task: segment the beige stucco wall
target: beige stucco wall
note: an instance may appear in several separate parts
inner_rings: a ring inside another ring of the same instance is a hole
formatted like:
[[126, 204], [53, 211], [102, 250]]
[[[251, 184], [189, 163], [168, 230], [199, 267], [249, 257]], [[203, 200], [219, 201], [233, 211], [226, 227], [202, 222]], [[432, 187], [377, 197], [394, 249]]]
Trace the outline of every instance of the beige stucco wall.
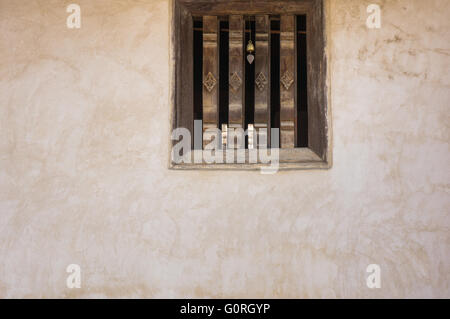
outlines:
[[[329, 0], [327, 5], [333, 123], [333, 168], [328, 171], [281, 172], [271, 177], [254, 172], [180, 172], [167, 170], [169, 119], [169, 62], [170, 6], [167, 0], [77, 0], [82, 9], [82, 30], [67, 30], [65, 8], [71, 1], [51, 0], [0, 0], [0, 297], [437, 297], [450, 297], [450, 172], [449, 127], [450, 75], [450, 0], [373, 0], [382, 5], [382, 29], [370, 31], [365, 27], [367, 0]], [[379, 263], [382, 270], [382, 289], [372, 291], [366, 287], [366, 266]], [[82, 289], [70, 290], [66, 287], [66, 266], [75, 263], [82, 267]]]

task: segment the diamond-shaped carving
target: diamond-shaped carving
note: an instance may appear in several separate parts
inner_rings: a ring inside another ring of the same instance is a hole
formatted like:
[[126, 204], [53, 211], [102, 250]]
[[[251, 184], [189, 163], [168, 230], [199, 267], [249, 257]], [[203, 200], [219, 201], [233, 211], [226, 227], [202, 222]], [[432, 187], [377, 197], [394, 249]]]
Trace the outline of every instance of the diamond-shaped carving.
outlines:
[[230, 79], [230, 85], [233, 92], [236, 93], [238, 91], [242, 84], [242, 80], [241, 79], [237, 73], [238, 72], [234, 72]]
[[291, 86], [294, 82], [294, 77], [292, 73], [288, 70], [284, 73], [284, 74], [281, 79], [281, 81], [286, 90], [289, 90]]
[[203, 83], [207, 90], [210, 92], [213, 90], [217, 83], [217, 81], [211, 72], [209, 72], [205, 79]]
[[265, 88], [267, 83], [267, 80], [265, 76], [262, 72], [260, 72], [255, 81], [255, 82], [257, 86], [260, 91], [264, 91]]

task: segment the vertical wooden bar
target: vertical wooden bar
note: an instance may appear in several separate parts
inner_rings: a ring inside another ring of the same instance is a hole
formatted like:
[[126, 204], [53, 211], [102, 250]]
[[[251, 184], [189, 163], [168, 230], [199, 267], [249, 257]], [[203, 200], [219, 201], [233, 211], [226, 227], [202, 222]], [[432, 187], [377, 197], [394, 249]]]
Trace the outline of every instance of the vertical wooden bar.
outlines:
[[206, 146], [211, 140], [211, 136], [206, 135], [205, 131], [209, 129], [214, 129], [218, 128], [218, 124], [219, 118], [218, 114], [219, 96], [219, 59], [218, 36], [218, 19], [214, 16], [204, 16], [203, 19], [203, 145]]
[[194, 90], [193, 81], [193, 75], [194, 71], [193, 66], [193, 23], [192, 16], [188, 10], [183, 7], [176, 4], [175, 9], [175, 18], [179, 23], [175, 37], [176, 41], [175, 44], [177, 47], [176, 54], [176, 76], [178, 82], [176, 92], [176, 116], [174, 119], [174, 128], [185, 128], [189, 130], [192, 136], [191, 146], [192, 145], [194, 132], [194, 103], [193, 94]]
[[296, 27], [295, 16], [291, 15], [281, 16], [280, 49], [280, 100], [280, 132], [281, 148], [295, 148], [296, 142], [296, 116], [295, 112], [296, 98], [296, 67], [295, 50], [296, 40], [295, 31]]
[[228, 127], [231, 129], [242, 129], [244, 126], [244, 121], [245, 77], [244, 42], [244, 34], [245, 22], [242, 15], [233, 15], [229, 17], [229, 123]]
[[[258, 138], [257, 147], [267, 148], [269, 140], [270, 124], [270, 49], [270, 39], [269, 35], [270, 29], [270, 21], [268, 15], [262, 15], [260, 16], [256, 16], [255, 23], [256, 27], [255, 60], [255, 104], [254, 125]], [[260, 144], [261, 129], [266, 129], [265, 141], [266, 140], [265, 146]]]

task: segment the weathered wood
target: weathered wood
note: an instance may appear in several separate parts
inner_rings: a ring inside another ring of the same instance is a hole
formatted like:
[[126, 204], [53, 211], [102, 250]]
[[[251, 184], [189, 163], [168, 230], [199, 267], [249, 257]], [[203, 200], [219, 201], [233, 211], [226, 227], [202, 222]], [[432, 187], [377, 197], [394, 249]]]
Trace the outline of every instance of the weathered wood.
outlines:
[[[280, 31], [274, 30], [272, 30], [268, 33], [273, 34], [280, 34]], [[221, 27], [220, 32], [229, 32], [230, 30], [226, 28], [222, 28]], [[193, 30], [196, 31], [203, 31], [203, 28], [195, 28], [194, 26]], [[301, 34], [306, 34], [306, 31], [299, 31], [296, 33]], [[244, 30], [245, 33], [251, 33], [251, 30], [249, 29]], [[270, 19], [273, 20], [277, 20], [275, 19]]]
[[188, 10], [181, 6], [177, 6], [175, 18], [178, 22], [180, 26], [177, 30], [175, 38], [179, 46], [182, 50], [176, 53], [177, 68], [176, 77], [180, 84], [176, 92], [176, 107], [177, 113], [174, 119], [176, 128], [186, 128], [193, 134], [193, 116], [194, 112], [193, 95], [193, 31], [192, 33], [193, 23], [192, 16]]
[[308, 58], [308, 131], [309, 147], [317, 154], [327, 162], [331, 162], [330, 136], [329, 133], [330, 130], [329, 123], [331, 123], [328, 101], [327, 76], [327, 59], [325, 50], [324, 15], [322, 5], [317, 5], [307, 18], [307, 36]]
[[[279, 152], [280, 158], [284, 159], [279, 165], [279, 170], [314, 169], [323, 169], [328, 168], [327, 164], [311, 150], [307, 148], [299, 148], [295, 149], [280, 149]], [[255, 164], [226, 164], [225, 159], [226, 154], [224, 152], [224, 164], [183, 164], [177, 165], [172, 169], [183, 170], [195, 170], [199, 169], [204, 170], [259, 170], [261, 167], [268, 166], [261, 163]], [[192, 156], [192, 162], [194, 162], [195, 157], [202, 157], [201, 151], [196, 150]], [[245, 150], [245, 158], [247, 159], [247, 163], [250, 156], [250, 150]]]
[[229, 123], [228, 127], [232, 129], [240, 129], [244, 127], [244, 116], [245, 80], [245, 67], [243, 54], [244, 52], [244, 34], [245, 22], [242, 15], [233, 15], [229, 17], [229, 31], [230, 29], [229, 38]]
[[281, 148], [295, 148], [296, 136], [295, 132], [296, 126], [296, 111], [296, 69], [295, 46], [295, 16], [291, 15], [281, 16], [280, 53], [280, 124], [280, 132]]
[[219, 60], [218, 37], [218, 21], [216, 16], [205, 16], [203, 19], [203, 26], [204, 30], [203, 39], [203, 143], [205, 147], [211, 140], [211, 136], [206, 135], [205, 130], [218, 128], [219, 82]]
[[[256, 49], [255, 54], [255, 107], [254, 124], [257, 136], [259, 136], [257, 148], [261, 147], [266, 148], [268, 145], [270, 134], [270, 92], [271, 88], [270, 83], [270, 38], [269, 34], [270, 30], [270, 21], [268, 15], [262, 15], [260, 16], [256, 16], [255, 27], [256, 25], [255, 44]], [[266, 142], [263, 146], [260, 142], [261, 138], [265, 139]], [[263, 138], [263, 131], [267, 132]]]
[[203, 15], [207, 14], [222, 15], [227, 15], [240, 14], [244, 13], [250, 15], [275, 14], [273, 15], [282, 14], [305, 14], [312, 6], [315, 0], [267, 0], [263, 1], [235, 0], [179, 0], [195, 15]]

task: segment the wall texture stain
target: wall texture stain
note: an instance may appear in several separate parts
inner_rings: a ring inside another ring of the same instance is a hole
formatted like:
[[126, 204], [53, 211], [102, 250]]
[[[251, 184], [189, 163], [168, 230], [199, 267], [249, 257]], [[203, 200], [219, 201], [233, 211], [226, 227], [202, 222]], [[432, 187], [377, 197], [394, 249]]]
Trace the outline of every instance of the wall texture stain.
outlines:
[[[167, 170], [169, 119], [169, 89], [170, 3], [166, 0], [78, 0], [82, 10], [82, 29], [69, 31], [66, 26], [68, 0], [0, 0], [0, 283], [0, 297], [88, 297], [167, 297], [361, 298], [394, 297], [450, 297], [450, 171], [449, 128], [450, 75], [450, 2], [446, 0], [411, 0], [373, 1], [382, 7], [382, 29], [366, 29], [366, 0], [329, 0], [326, 4], [330, 63], [334, 166], [330, 171], [281, 172], [271, 177], [252, 172], [177, 172]], [[82, 267], [82, 289], [71, 290], [66, 287], [66, 266], [75, 263]], [[366, 266], [379, 263], [382, 270], [382, 288], [374, 291], [366, 287]]]

